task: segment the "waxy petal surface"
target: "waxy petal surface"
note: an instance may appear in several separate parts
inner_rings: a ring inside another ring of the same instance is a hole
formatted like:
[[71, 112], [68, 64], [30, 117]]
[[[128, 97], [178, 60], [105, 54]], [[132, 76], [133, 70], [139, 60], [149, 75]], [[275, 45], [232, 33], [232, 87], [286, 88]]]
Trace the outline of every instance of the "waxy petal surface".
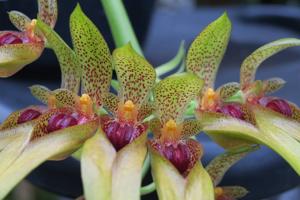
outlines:
[[31, 23], [31, 19], [29, 17], [22, 13], [18, 11], [10, 11], [9, 13], [8, 11], [9, 18], [12, 24], [19, 30], [23, 32], [27, 30], [27, 26]]

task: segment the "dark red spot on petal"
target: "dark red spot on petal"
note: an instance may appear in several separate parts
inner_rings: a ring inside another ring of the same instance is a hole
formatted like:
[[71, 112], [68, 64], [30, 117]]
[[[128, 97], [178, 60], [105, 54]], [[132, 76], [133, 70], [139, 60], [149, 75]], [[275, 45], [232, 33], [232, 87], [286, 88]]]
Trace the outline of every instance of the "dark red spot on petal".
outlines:
[[32, 109], [27, 109], [21, 113], [17, 121], [18, 124], [24, 123], [28, 121], [30, 121], [39, 117], [42, 113], [39, 111]]
[[229, 116], [243, 120], [245, 119], [244, 113], [242, 109], [242, 106], [239, 104], [227, 104], [225, 105], [224, 105], [220, 108], [217, 110], [217, 112], [222, 113]]
[[16, 35], [12, 33], [5, 33], [7, 34], [2, 34], [4, 35], [0, 36], [0, 46], [10, 44], [19, 44], [23, 43], [23, 42], [22, 38], [21, 38]]
[[109, 117], [103, 117], [101, 121], [102, 123], [102, 128], [103, 130], [106, 134], [108, 138], [117, 151], [118, 151], [131, 142], [136, 138], [139, 136], [146, 130], [146, 126], [142, 124], [136, 124], [132, 123], [122, 122], [116, 119], [113, 119]]
[[274, 99], [270, 101], [266, 104], [266, 107], [274, 111], [282, 114], [288, 117], [291, 117], [292, 115], [292, 110], [287, 102], [288, 101], [286, 101], [282, 99]]

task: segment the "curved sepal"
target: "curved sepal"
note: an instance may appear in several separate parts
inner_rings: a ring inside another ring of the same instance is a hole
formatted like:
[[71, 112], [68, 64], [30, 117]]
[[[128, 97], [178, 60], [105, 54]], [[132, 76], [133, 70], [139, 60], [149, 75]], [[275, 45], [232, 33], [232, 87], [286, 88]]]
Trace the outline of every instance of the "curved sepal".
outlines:
[[37, 24], [38, 29], [42, 32], [44, 36], [47, 40], [48, 45], [53, 49], [57, 57], [60, 64], [61, 74], [61, 88], [64, 88], [74, 92], [74, 93], [78, 93], [80, 84], [80, 69], [78, 64], [78, 60], [75, 54], [72, 49], [68, 46], [54, 30], [46, 24], [40, 20], [39, 21], [38, 19]]
[[8, 12], [9, 18], [12, 24], [19, 30], [23, 32], [25, 32], [26, 31], [28, 26], [31, 22], [31, 19], [29, 17], [22, 13], [18, 11], [13, 10], [13, 11]]
[[219, 95], [219, 97], [222, 99], [220, 100], [225, 100], [232, 96], [237, 92], [238, 92], [239, 89], [240, 91], [240, 84], [236, 82], [231, 82], [227, 83], [221, 86], [216, 90]]
[[140, 108], [138, 112], [137, 120], [139, 121], [143, 121], [144, 119], [148, 117], [155, 111], [155, 107], [153, 103], [148, 102], [148, 103], [143, 104]]
[[[4, 45], [0, 46], [0, 77], [7, 77], [11, 76], [19, 71], [25, 66], [31, 63], [40, 57], [41, 54], [44, 48], [44, 43], [42, 42], [31, 42], [29, 43]], [[4, 32], [0, 32], [0, 36], [7, 33], [6, 31]]]
[[102, 106], [102, 98], [108, 93], [110, 86], [112, 74], [112, 67], [111, 56], [110, 51], [103, 37], [97, 28], [93, 23], [82, 11], [78, 4], [71, 15], [70, 20], [70, 27], [72, 39], [76, 54], [79, 60], [81, 67], [81, 74], [83, 89], [82, 93], [87, 93], [98, 106]]
[[221, 181], [223, 177], [229, 168], [232, 166], [247, 155], [257, 149], [257, 146], [243, 146], [245, 147], [235, 149], [230, 151], [228, 151], [214, 158], [206, 167], [206, 169], [210, 176], [214, 184], [214, 186], [217, 186]]
[[255, 79], [256, 72], [261, 63], [273, 55], [281, 51], [290, 47], [299, 46], [300, 46], [300, 40], [293, 38], [287, 38], [283, 39], [280, 39], [267, 44], [261, 47], [256, 50], [249, 56], [243, 61], [240, 72], [240, 80], [241, 88], [243, 89], [250, 85]]
[[199, 134], [202, 130], [202, 124], [199, 120], [195, 120], [193, 119], [191, 120], [185, 120], [182, 124], [182, 138], [188, 138], [195, 135]]
[[271, 78], [263, 81], [263, 90], [265, 94], [269, 94], [273, 93], [277, 91], [283, 87], [285, 85], [286, 81], [283, 80], [283, 79], [275, 77], [276, 78]]
[[249, 192], [246, 188], [239, 186], [224, 186], [226, 187], [222, 187], [223, 193], [225, 197], [228, 197], [234, 199], [239, 199], [245, 197]]
[[114, 94], [113, 93], [109, 93], [104, 97], [103, 98], [103, 104], [104, 108], [108, 110], [110, 113], [115, 114], [116, 114], [118, 109], [119, 101], [118, 97]]
[[196, 98], [196, 96], [200, 93], [203, 83], [204, 82], [195, 75], [186, 73], [185, 73], [184, 74], [174, 75], [167, 78], [161, 81], [155, 86], [154, 91], [154, 95], [155, 101], [154, 101], [157, 111], [158, 118], [160, 119], [162, 124], [165, 124], [168, 120], [173, 119], [179, 124], [182, 120], [185, 111], [190, 101]]
[[200, 163], [197, 163], [191, 170], [188, 176], [185, 179], [172, 164], [166, 159], [157, 152], [150, 147], [151, 153], [151, 164], [152, 174], [154, 181], [156, 185], [156, 189], [160, 200], [170, 200], [168, 199], [176, 200], [188, 200], [193, 199], [214, 200], [214, 192], [213, 185], [209, 176]]
[[150, 91], [155, 83], [156, 77], [156, 73], [154, 69], [150, 63], [144, 58], [137, 53], [132, 47], [130, 43], [120, 48], [117, 48], [113, 53], [113, 59], [115, 70], [117, 74], [118, 80], [120, 83], [121, 89], [119, 93], [121, 100], [125, 102], [130, 99], [135, 105], [141, 106], [147, 99]]
[[214, 84], [217, 72], [222, 59], [227, 47], [230, 36], [231, 30], [231, 23], [226, 13], [224, 14], [205, 28], [197, 37], [192, 44], [188, 51], [186, 63], [187, 65], [187, 70], [192, 72], [196, 74], [205, 81], [204, 92], [208, 88], [214, 88]]
[[57, 4], [57, 0], [38, 0], [38, 18], [41, 19], [41, 20], [52, 28], [55, 26], [57, 19], [58, 11]]
[[49, 96], [49, 95], [53, 92], [46, 87], [41, 85], [34, 85], [29, 88], [31, 92], [32, 95], [38, 100], [47, 105]]
[[[144, 133], [133, 141], [133, 142], [127, 145], [118, 152], [116, 152], [114, 148], [107, 138], [105, 134], [99, 129], [97, 134], [87, 142], [84, 146], [82, 154], [82, 172], [85, 197], [90, 200], [112, 199], [115, 200], [129, 199], [136, 200], [140, 199], [140, 195], [139, 191], [141, 183], [141, 172], [144, 160], [147, 152], [146, 143], [146, 133]], [[95, 149], [99, 149], [96, 152]]]
[[9, 168], [4, 171], [0, 176], [0, 199], [3, 199], [9, 192], [19, 182], [24, 178], [34, 169], [38, 166], [45, 161], [54, 157], [60, 157], [65, 156], [71, 152], [76, 150], [83, 144], [85, 140], [92, 136], [95, 132], [98, 125], [97, 121], [92, 121], [82, 125], [75, 126], [57, 131], [35, 140], [30, 143], [19, 156], [12, 164]]

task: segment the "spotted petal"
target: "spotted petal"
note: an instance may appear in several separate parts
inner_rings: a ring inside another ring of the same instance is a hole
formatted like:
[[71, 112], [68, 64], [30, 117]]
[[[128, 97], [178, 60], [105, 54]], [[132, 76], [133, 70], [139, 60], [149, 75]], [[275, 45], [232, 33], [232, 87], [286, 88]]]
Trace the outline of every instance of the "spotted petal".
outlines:
[[31, 94], [38, 100], [47, 105], [49, 96], [52, 92], [47, 87], [40, 85], [34, 85], [30, 87]]
[[300, 46], [300, 40], [293, 38], [286, 38], [284, 39], [277, 40], [275, 41], [267, 44], [261, 47], [256, 50], [249, 56], [244, 60], [241, 67], [240, 76], [240, 80], [241, 88], [243, 89], [250, 85], [255, 79], [256, 72], [261, 63], [273, 55], [281, 51], [290, 47], [299, 46]]
[[285, 84], [286, 83], [283, 79], [279, 78], [269, 78], [271, 79], [264, 80], [263, 83], [263, 89], [264, 93], [269, 94], [273, 93], [277, 91], [282, 88]]
[[175, 75], [167, 78], [159, 82], [154, 89], [155, 106], [156, 106], [158, 116], [162, 124], [165, 124], [168, 120], [173, 119], [179, 124], [182, 120], [183, 115], [186, 108], [191, 100], [195, 99], [200, 92], [203, 84], [203, 81], [199, 79], [196, 75], [185, 73], [186, 74]]
[[57, 7], [57, 0], [38, 0], [38, 18], [48, 25], [52, 28], [55, 26], [57, 19], [58, 10]]
[[219, 95], [222, 100], [225, 100], [230, 97], [234, 95], [240, 88], [240, 87], [239, 83], [235, 82], [231, 82], [227, 83], [221, 86], [217, 89], [217, 91]]
[[[0, 77], [8, 77], [13, 75], [19, 71], [25, 66], [31, 63], [37, 59], [38, 59], [42, 52], [44, 48], [44, 46], [43, 42], [28, 42], [30, 43], [14, 44], [4, 45], [0, 46]], [[8, 33], [8, 31], [4, 31], [0, 32], [0, 38], [2, 34], [4, 34]], [[19, 33], [17, 34], [21, 36], [21, 38], [23, 33]]]
[[31, 19], [29, 17], [22, 13], [18, 11], [10, 11], [9, 13], [8, 11], [9, 18], [13, 25], [19, 30], [23, 32], [27, 30], [27, 26], [31, 23]]
[[190, 120], [185, 120], [182, 125], [183, 125], [182, 128], [182, 133], [183, 138], [188, 138], [195, 135], [199, 134], [202, 130], [202, 124], [199, 120], [195, 120], [194, 119]]
[[214, 192], [213, 185], [210, 178], [208, 174], [202, 166], [201, 163], [197, 163], [191, 170], [188, 176], [185, 179], [172, 164], [166, 159], [157, 152], [151, 148], [151, 166], [153, 178], [156, 185], [156, 189], [160, 200], [170, 200], [168, 199], [176, 200], [188, 200], [193, 199], [214, 200]]
[[246, 146], [244, 147], [235, 149], [235, 150], [228, 151], [218, 156], [211, 161], [206, 167], [206, 169], [212, 179], [214, 186], [217, 186], [221, 181], [223, 177], [229, 168], [232, 166], [247, 155], [257, 149], [257, 147], [255, 146]]
[[248, 194], [249, 193], [247, 189], [243, 187], [239, 186], [224, 186], [226, 187], [222, 187], [224, 194], [224, 196], [229, 197], [233, 199], [238, 199], [242, 198]]
[[113, 114], [116, 114], [118, 109], [119, 101], [118, 97], [114, 94], [113, 93], [109, 93], [104, 97], [103, 98], [103, 105], [105, 109], [106, 109]]
[[80, 81], [80, 67], [76, 56], [72, 49], [66, 44], [54, 30], [40, 20], [39, 21], [38, 19], [37, 24], [38, 29], [42, 32], [44, 36], [47, 40], [48, 45], [53, 49], [57, 57], [60, 64], [61, 72], [61, 88], [64, 88], [74, 92], [74, 93], [78, 93], [79, 89]]
[[187, 70], [193, 72], [205, 81], [204, 92], [208, 88], [214, 88], [214, 84], [217, 72], [222, 59], [227, 47], [231, 31], [231, 23], [226, 13], [224, 14], [205, 28], [197, 37], [192, 44], [188, 51], [186, 63], [187, 63]]
[[81, 169], [83, 178], [85, 197], [90, 200], [107, 199], [121, 200], [125, 199], [136, 200], [140, 199], [140, 193], [139, 191], [141, 183], [141, 173], [144, 160], [147, 152], [146, 144], [146, 132], [137, 138], [132, 142], [117, 152], [109, 141], [104, 133], [99, 129], [97, 134], [92, 138], [87, 141], [83, 148], [81, 164], [82, 163]]
[[81, 67], [82, 76], [83, 92], [81, 93], [87, 93], [93, 100], [98, 105], [102, 105], [102, 99], [109, 91], [112, 73], [112, 65], [110, 52], [108, 47], [103, 37], [94, 24], [88, 18], [82, 11], [79, 5], [77, 5], [70, 18], [70, 26], [72, 39], [76, 54], [78, 57]]
[[30, 143], [13, 163], [10, 167], [0, 174], [0, 199], [2, 199], [8, 194], [10, 190], [14, 187], [34, 169], [45, 161], [54, 157], [61, 156], [73, 151], [79, 148], [85, 140], [92, 136], [98, 126], [97, 122], [93, 121], [82, 125], [75, 126], [57, 131], [43, 137], [35, 140]]
[[141, 106], [144, 101], [147, 100], [150, 91], [155, 83], [156, 75], [155, 71], [151, 64], [136, 52], [132, 47], [130, 43], [120, 48], [116, 49], [113, 53], [113, 57], [114, 65], [121, 88], [120, 93], [121, 100], [124, 101], [131, 100], [135, 104]]

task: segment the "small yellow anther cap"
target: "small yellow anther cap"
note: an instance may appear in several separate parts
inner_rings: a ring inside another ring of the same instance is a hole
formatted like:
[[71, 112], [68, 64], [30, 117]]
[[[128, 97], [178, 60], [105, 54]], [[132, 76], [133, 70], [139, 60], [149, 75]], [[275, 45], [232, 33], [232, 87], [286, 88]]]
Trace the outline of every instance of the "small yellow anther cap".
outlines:
[[133, 111], [135, 107], [134, 103], [130, 100], [127, 100], [124, 105], [124, 111], [128, 112], [132, 112]]
[[216, 187], [214, 190], [215, 196], [217, 197], [223, 195], [224, 192], [222, 188], [220, 187]]

